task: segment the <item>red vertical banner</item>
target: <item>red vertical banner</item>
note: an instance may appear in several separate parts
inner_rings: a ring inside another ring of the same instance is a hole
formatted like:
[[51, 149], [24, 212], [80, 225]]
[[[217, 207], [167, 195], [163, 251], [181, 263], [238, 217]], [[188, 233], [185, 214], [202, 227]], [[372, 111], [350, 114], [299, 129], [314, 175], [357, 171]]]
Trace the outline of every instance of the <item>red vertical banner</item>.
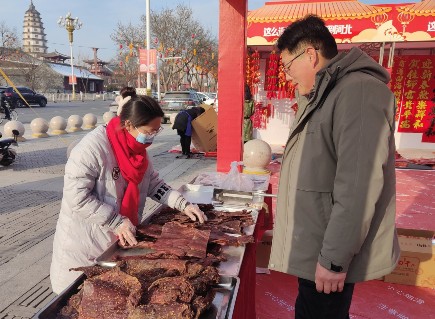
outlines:
[[431, 119], [430, 112], [433, 105], [433, 95], [435, 87], [435, 72], [433, 69], [435, 65], [435, 57], [431, 56], [423, 58], [421, 66], [422, 72], [421, 82], [419, 87], [421, 100], [418, 101], [416, 108], [416, 117], [419, 121], [419, 130], [422, 132], [426, 132], [430, 125]]
[[74, 76], [69, 76], [68, 79], [70, 85], [75, 84], [73, 85], [77, 85], [77, 78], [74, 74]]
[[[429, 126], [429, 110], [431, 106], [431, 93], [435, 87], [433, 67], [435, 62], [435, 58], [431, 56], [411, 56], [404, 58], [400, 58], [394, 63], [398, 65], [393, 70], [394, 83], [392, 89], [398, 101], [399, 116], [398, 121], [398, 132], [417, 133], [423, 133]], [[400, 90], [402, 93], [399, 95]]]
[[140, 64], [139, 68], [141, 73], [148, 73], [146, 72], [152, 73], [156, 73], [157, 69], [157, 50], [155, 49], [145, 50], [147, 49], [139, 49], [139, 64]]
[[401, 132], [412, 132], [412, 124], [414, 120], [413, 111], [413, 101], [415, 93], [411, 86], [409, 81], [413, 80], [414, 74], [413, 70], [409, 70], [410, 61], [409, 57], [407, 57], [402, 59], [399, 65], [398, 74], [397, 73], [398, 79], [393, 89], [394, 94], [400, 90], [401, 92], [400, 99], [398, 99], [400, 108], [399, 106], [398, 131]]
[[403, 93], [404, 85], [403, 87], [404, 79], [404, 75], [406, 62], [406, 58], [402, 57], [399, 57], [394, 60], [394, 65], [391, 71], [391, 77], [390, 88], [393, 92], [395, 96], [396, 100], [396, 114], [395, 118], [398, 123], [402, 107], [402, 101]]

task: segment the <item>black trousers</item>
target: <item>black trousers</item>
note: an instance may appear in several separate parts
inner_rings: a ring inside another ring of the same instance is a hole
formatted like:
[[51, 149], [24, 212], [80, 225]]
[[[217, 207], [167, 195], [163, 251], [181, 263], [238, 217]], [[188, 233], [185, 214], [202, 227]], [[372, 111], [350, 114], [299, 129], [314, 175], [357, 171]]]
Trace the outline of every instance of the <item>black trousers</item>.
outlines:
[[1, 102], [1, 106], [4, 110], [5, 116], [6, 119], [10, 119], [10, 112], [8, 107], [6, 106], [5, 101], [2, 100]]
[[306, 279], [298, 278], [299, 287], [295, 307], [295, 319], [350, 319], [349, 312], [354, 288], [354, 284], [345, 284], [342, 292], [332, 292], [329, 294], [321, 293], [317, 292], [315, 283]]
[[182, 150], [182, 154], [187, 155], [191, 154], [190, 153], [191, 140], [191, 136], [189, 136], [185, 135], [185, 131], [181, 130], [177, 130], [178, 135], [180, 135], [180, 142]]

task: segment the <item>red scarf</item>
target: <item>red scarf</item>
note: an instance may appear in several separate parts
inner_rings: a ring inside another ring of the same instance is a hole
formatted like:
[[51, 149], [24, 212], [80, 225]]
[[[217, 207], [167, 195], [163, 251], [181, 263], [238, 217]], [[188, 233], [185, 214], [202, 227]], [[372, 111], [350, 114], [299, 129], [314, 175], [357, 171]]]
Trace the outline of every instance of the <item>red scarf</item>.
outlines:
[[142, 180], [148, 165], [148, 159], [145, 145], [138, 142], [135, 139], [126, 129], [121, 127], [119, 117], [115, 117], [108, 123], [106, 131], [109, 140], [113, 150], [123, 178], [129, 183], [124, 194], [121, 206], [120, 214], [129, 218], [133, 225], [138, 225], [139, 191], [138, 185]]

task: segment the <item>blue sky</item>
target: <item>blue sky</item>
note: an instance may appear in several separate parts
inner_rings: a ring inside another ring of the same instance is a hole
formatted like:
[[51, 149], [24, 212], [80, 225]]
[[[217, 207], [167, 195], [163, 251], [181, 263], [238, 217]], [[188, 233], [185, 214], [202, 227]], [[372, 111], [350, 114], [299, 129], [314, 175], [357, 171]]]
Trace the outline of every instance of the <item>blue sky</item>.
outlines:
[[[140, 21], [140, 16], [145, 14], [146, 0], [68, 0], [33, 0], [36, 9], [40, 12], [47, 36], [49, 51], [56, 51], [69, 55], [68, 37], [66, 30], [59, 27], [56, 23], [60, 16], [65, 16], [67, 12], [71, 12], [74, 17], [78, 17], [83, 23], [83, 29], [74, 32], [74, 56], [79, 55], [83, 58], [89, 58], [93, 55], [91, 47], [100, 47], [98, 54], [100, 59], [109, 60], [116, 55], [117, 46], [110, 38], [118, 22], [125, 24], [131, 23], [137, 25]], [[183, 3], [191, 7], [197, 20], [205, 27], [217, 35], [218, 31], [218, 18], [219, 0], [150, 0], [151, 10], [159, 11], [163, 8], [174, 7], [179, 3]], [[0, 0], [0, 21], [12, 28], [16, 28], [18, 34], [22, 35], [22, 26], [24, 15], [30, 4], [30, 0]], [[365, 4], [399, 3], [419, 2], [410, 0], [359, 0]], [[248, 0], [248, 6], [249, 10], [257, 9], [263, 6], [267, 0]]]

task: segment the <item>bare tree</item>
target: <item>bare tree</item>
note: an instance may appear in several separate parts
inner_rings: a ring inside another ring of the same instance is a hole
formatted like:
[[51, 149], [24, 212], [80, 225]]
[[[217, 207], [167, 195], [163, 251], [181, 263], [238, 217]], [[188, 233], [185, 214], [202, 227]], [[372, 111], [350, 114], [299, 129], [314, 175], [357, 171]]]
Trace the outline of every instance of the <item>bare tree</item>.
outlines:
[[[164, 90], [177, 89], [183, 84], [192, 85], [199, 89], [203, 88], [205, 82], [209, 82], [209, 78], [214, 76], [217, 65], [217, 40], [196, 21], [194, 20], [192, 10], [185, 5], [180, 4], [175, 8], [166, 8], [159, 12], [152, 11], [150, 15], [151, 39], [150, 47], [157, 49], [158, 54], [162, 61], [160, 69], [160, 80]], [[142, 15], [142, 25], [136, 26], [131, 24], [125, 25], [118, 23], [117, 27], [111, 38], [119, 47], [118, 55], [115, 59], [118, 69], [114, 72], [125, 77], [125, 82], [134, 83], [138, 77], [138, 49], [146, 46], [146, 39], [145, 28], [146, 18]]]
[[0, 21], [0, 59], [4, 59], [7, 58], [8, 52], [11, 52], [10, 51], [6, 49], [16, 49], [20, 47], [21, 42], [17, 32], [15, 28], [10, 28], [6, 25], [4, 21]]
[[[150, 23], [157, 48], [162, 58], [181, 57], [181, 59], [175, 60], [168, 60], [168, 63], [163, 63], [160, 72], [160, 76], [164, 89], [168, 91], [168, 87], [177, 88], [182, 84], [192, 85], [198, 89], [202, 89], [202, 85], [205, 78], [208, 78], [210, 72], [217, 64], [217, 40], [194, 19], [192, 9], [180, 3], [176, 8], [168, 8], [164, 9], [160, 12], [153, 12], [150, 16]], [[142, 17], [142, 22], [146, 22], [145, 17]]]

